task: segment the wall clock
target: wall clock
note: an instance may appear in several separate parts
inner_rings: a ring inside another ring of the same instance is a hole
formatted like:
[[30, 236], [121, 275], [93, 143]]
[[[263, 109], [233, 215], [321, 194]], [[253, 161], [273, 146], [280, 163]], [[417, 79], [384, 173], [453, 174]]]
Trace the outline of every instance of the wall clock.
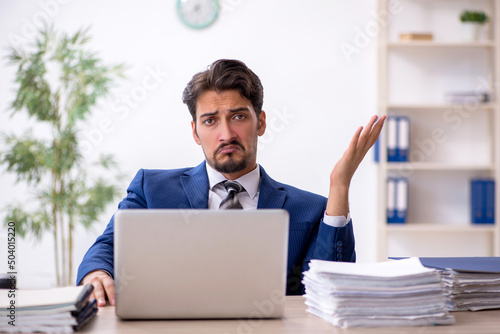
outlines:
[[213, 23], [216, 19], [219, 13], [219, 5], [218, 0], [177, 0], [177, 12], [182, 22], [191, 28], [197, 29], [201, 29], [207, 27]]

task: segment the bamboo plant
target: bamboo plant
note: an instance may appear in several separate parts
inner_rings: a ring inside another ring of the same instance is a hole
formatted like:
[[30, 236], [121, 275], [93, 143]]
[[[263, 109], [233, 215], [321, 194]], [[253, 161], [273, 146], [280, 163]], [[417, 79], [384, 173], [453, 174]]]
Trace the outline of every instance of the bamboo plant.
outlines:
[[[24, 237], [31, 236], [39, 240], [48, 232], [53, 234], [54, 245], [56, 280], [58, 286], [72, 284], [74, 235], [76, 225], [81, 224], [86, 228], [91, 227], [110, 202], [114, 201], [118, 188], [113, 177], [116, 166], [111, 155], [103, 155], [93, 164], [85, 160], [79, 146], [79, 135], [83, 124], [96, 109], [97, 102], [109, 94], [113, 83], [123, 76], [124, 65], [105, 66], [95, 53], [88, 51], [88, 29], [81, 29], [72, 35], [57, 32], [51, 26], [41, 29], [33, 45], [26, 48], [10, 48], [8, 57], [9, 63], [18, 67], [15, 76], [17, 93], [11, 107], [12, 115], [19, 113], [25, 114], [33, 126], [23, 132], [18, 130], [8, 134], [3, 134], [6, 150], [0, 153], [0, 164], [5, 165], [7, 172], [16, 174], [16, 182], [25, 183], [32, 192], [22, 204], [10, 204], [5, 208], [7, 212], [5, 222], [15, 222], [17, 235]], [[107, 172], [107, 178], [99, 177], [99, 172]]]

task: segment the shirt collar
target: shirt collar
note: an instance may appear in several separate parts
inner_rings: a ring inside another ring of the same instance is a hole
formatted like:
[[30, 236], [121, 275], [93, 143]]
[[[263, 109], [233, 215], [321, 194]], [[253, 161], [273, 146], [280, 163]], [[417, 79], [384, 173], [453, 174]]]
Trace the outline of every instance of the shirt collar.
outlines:
[[[246, 174], [235, 180], [244, 187], [244, 188], [252, 199], [256, 196], [259, 190], [260, 184], [260, 169], [258, 163], [256, 168]], [[218, 184], [226, 180], [227, 180], [222, 174], [214, 169], [206, 163], [206, 168], [209, 181], [210, 190], [211, 189]]]

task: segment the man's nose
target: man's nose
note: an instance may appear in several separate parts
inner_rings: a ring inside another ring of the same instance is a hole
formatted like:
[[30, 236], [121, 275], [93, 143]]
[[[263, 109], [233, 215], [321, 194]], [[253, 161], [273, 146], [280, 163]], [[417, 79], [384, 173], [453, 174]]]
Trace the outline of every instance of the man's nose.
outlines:
[[231, 126], [231, 124], [227, 121], [223, 120], [220, 125], [219, 141], [224, 142], [228, 142], [233, 140], [236, 136], [234, 131]]

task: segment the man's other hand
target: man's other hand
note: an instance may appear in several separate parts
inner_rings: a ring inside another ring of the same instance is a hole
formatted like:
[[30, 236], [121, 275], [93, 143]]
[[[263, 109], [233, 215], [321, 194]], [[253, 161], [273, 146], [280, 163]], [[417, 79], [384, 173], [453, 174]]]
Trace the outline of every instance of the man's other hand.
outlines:
[[110, 303], [110, 305], [115, 306], [115, 286], [113, 278], [111, 278], [107, 272], [101, 270], [97, 270], [88, 274], [83, 278], [82, 283], [83, 285], [87, 284], [91, 284], [95, 287], [91, 296], [97, 300], [97, 306], [101, 307], [106, 305], [106, 295]]
[[326, 214], [330, 216], [342, 216], [346, 217], [349, 211], [348, 198], [348, 193], [352, 177], [368, 151], [375, 143], [379, 136], [386, 118], [385, 115], [378, 117], [374, 114], [371, 118], [365, 128], [359, 127], [356, 131], [347, 149], [332, 171], [330, 177], [330, 190], [327, 205]]

